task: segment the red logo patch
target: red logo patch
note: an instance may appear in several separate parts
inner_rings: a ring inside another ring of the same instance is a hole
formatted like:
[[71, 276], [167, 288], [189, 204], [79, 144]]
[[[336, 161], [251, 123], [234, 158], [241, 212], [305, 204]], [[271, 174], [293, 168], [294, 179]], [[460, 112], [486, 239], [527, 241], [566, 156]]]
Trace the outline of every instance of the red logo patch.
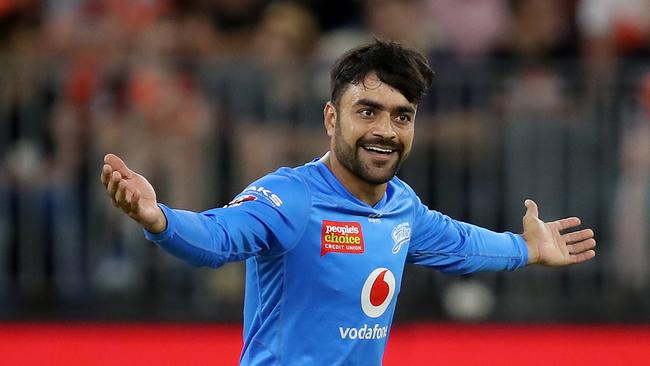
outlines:
[[257, 199], [257, 197], [250, 195], [245, 195], [235, 199], [226, 205], [225, 204], [224, 208], [235, 207], [240, 205], [245, 202], [258, 200]]
[[364, 253], [364, 243], [362, 231], [360, 223], [356, 222], [339, 222], [324, 220], [322, 221], [321, 240], [321, 256], [323, 256], [329, 252], [355, 254]]

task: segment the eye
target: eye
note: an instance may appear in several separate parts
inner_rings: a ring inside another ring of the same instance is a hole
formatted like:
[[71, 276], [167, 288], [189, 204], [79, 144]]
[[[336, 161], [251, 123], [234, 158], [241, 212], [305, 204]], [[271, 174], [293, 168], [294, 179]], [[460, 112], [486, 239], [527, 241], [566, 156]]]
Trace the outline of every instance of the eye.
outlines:
[[367, 118], [373, 117], [375, 113], [374, 112], [372, 109], [365, 108], [358, 111], [358, 112], [362, 117]]
[[411, 116], [407, 114], [400, 114], [396, 116], [396, 120], [399, 122], [406, 123], [411, 121]]

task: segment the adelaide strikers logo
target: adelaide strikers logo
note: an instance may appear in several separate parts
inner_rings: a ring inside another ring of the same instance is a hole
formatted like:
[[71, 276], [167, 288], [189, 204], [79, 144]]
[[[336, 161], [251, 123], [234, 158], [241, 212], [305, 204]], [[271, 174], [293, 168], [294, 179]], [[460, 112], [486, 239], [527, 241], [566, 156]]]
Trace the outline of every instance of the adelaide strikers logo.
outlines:
[[410, 240], [411, 234], [411, 229], [408, 222], [404, 222], [396, 226], [393, 230], [391, 236], [395, 244], [392, 249], [392, 254], [397, 254], [403, 246], [407, 244]]
[[396, 281], [392, 272], [386, 268], [377, 268], [367, 278], [362, 289], [361, 296], [361, 306], [364, 313], [371, 318], [376, 318], [382, 315], [390, 304], [395, 292]]

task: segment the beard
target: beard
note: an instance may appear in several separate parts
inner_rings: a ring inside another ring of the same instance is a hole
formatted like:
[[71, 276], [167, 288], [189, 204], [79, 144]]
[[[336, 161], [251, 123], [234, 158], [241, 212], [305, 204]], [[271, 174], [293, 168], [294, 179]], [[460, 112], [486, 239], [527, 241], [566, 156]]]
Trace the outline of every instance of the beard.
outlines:
[[[337, 123], [335, 127], [335, 134], [334, 153], [338, 161], [348, 170], [355, 175], [368, 183], [378, 185], [386, 183], [392, 179], [408, 156], [408, 153], [404, 154], [404, 145], [389, 139], [376, 138], [372, 139], [359, 139], [354, 146], [347, 144], [344, 140], [340, 126], [340, 121], [337, 117]], [[363, 159], [359, 157], [359, 151], [367, 144], [378, 145], [388, 147], [394, 150], [393, 154], [397, 154], [397, 158], [380, 165], [368, 159]]]

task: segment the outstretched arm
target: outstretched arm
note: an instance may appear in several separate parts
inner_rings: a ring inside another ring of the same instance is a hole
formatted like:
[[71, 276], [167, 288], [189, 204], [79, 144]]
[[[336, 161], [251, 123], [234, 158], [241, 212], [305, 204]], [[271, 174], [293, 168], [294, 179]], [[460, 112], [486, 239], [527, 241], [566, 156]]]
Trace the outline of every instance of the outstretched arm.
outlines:
[[115, 155], [111, 154], [107, 154], [104, 158], [104, 164], [102, 168], [101, 180], [106, 188], [108, 195], [111, 199], [114, 205], [120, 209], [150, 232], [157, 233], [164, 231], [167, 225], [166, 217], [160, 208], [157, 204], [155, 191], [151, 185], [144, 177], [128, 168], [122, 159]]
[[544, 222], [539, 219], [538, 205], [534, 201], [527, 199], [525, 203], [527, 211], [523, 219], [523, 225], [524, 229], [523, 236], [528, 249], [528, 264], [540, 264], [548, 266], [560, 266], [580, 263], [592, 259], [595, 255], [594, 249], [596, 242], [593, 237], [595, 233], [590, 229], [584, 229], [576, 231], [563, 232], [569, 229], [577, 227], [581, 222], [579, 218], [575, 217], [566, 218], [551, 222]]
[[311, 208], [309, 192], [304, 182], [286, 171], [267, 175], [246, 188], [237, 198], [223, 208], [215, 208], [200, 213], [170, 208], [157, 203], [154, 189], [144, 177], [128, 168], [120, 158], [112, 154], [106, 154], [102, 168], [101, 179], [113, 204], [145, 228], [145, 237], [175, 256], [197, 266], [205, 266], [218, 267], [227, 262], [246, 259], [252, 256], [263, 255], [279, 255], [291, 249], [302, 235], [309, 220], [308, 212]]

